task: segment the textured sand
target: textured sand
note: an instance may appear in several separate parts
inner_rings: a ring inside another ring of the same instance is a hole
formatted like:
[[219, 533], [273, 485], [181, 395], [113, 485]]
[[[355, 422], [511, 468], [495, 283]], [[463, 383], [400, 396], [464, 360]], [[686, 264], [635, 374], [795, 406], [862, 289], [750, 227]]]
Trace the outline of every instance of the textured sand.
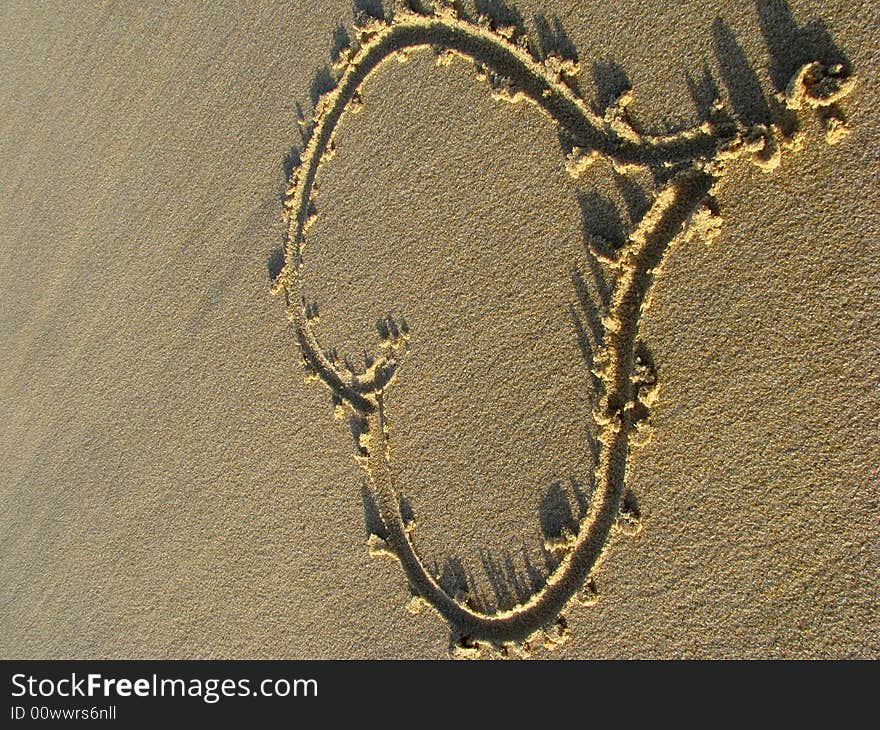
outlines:
[[[348, 2], [321, 2], [321, 8], [209, 4], [166, 12], [136, 5], [40, 10], [8, 3], [0, 11], [2, 309], [0, 349], [0, 657], [446, 657], [450, 631], [431, 610], [409, 614], [405, 578], [394, 561], [369, 559], [365, 545], [365, 482], [347, 426], [334, 419], [327, 389], [304, 384], [299, 352], [279, 300], [270, 297], [267, 264], [284, 238], [280, 217], [287, 151], [298, 142], [297, 105], [309, 117], [314, 79], [352, 15]], [[713, 245], [683, 244], [669, 254], [640, 327], [661, 378], [652, 439], [628, 458], [628, 477], [644, 526], [636, 538], [615, 533], [596, 577], [600, 601], [566, 612], [571, 637], [546, 657], [876, 657], [880, 655], [878, 482], [880, 206], [876, 9], [867, 4], [791, 2], [792, 19], [801, 27], [819, 18], [860, 79], [845, 106], [852, 131], [839, 145], [825, 145], [817, 122], [806, 124], [807, 144], [771, 174], [737, 162], [719, 198], [724, 224]], [[566, 172], [553, 124], [530, 106], [496, 102], [464, 62], [439, 69], [427, 53], [384, 67], [370, 80], [364, 110], [340, 129], [337, 154], [322, 171], [319, 214], [304, 276], [320, 308], [322, 338], [353, 358], [377, 343], [374, 321], [391, 311], [411, 326], [411, 356], [388, 395], [398, 480], [416, 515], [419, 553], [439, 568], [457, 558], [486, 599], [504, 604], [542, 563], [542, 536], [566, 515], [559, 496], [587, 483], [591, 468], [589, 378], [572, 317], [579, 305], [576, 281], [589, 272], [583, 231], [614, 237], [641, 205], [634, 190], [600, 169], [575, 182]], [[754, 123], [762, 113], [756, 83], [769, 95], [778, 66], [797, 59], [793, 43], [780, 62], [781, 3], [520, 3], [516, 6], [532, 30], [536, 12], [562, 24], [584, 67], [580, 88], [591, 103], [609, 99], [590, 71], [613, 81], [618, 63], [635, 91], [634, 117], [652, 130], [693, 125], [700, 117], [687, 83], [712, 73], [742, 118]], [[822, 37], [814, 25], [801, 46]]]

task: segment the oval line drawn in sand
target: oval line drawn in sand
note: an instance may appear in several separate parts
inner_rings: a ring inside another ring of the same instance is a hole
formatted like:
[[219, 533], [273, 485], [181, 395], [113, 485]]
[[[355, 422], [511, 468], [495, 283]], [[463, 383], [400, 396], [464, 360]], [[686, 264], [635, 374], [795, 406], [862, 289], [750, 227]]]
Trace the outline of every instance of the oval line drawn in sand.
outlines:
[[[346, 411], [358, 431], [358, 463], [364, 468], [386, 534], [369, 536], [369, 552], [397, 558], [410, 584], [413, 611], [427, 603], [443, 617], [451, 629], [453, 655], [470, 655], [489, 645], [505, 654], [541, 643], [551, 646], [563, 640], [567, 632], [563, 611], [573, 599], [588, 604], [595, 600], [594, 576], [613, 528], [631, 529], [638, 517], [623, 509], [627, 455], [644, 437], [646, 413], [658, 395], [656, 373], [638, 354], [639, 319], [666, 253], [676, 241], [697, 237], [709, 242], [718, 234], [721, 222], [715, 196], [731, 161], [744, 157], [768, 172], [778, 167], [783, 152], [800, 149], [804, 134], [779, 123], [746, 126], [731, 116], [717, 99], [702, 124], [675, 134], [655, 136], [639, 132], [626, 116], [631, 93], [622, 94], [601, 116], [593, 112], [567, 81], [578, 71], [576, 65], [553, 54], [539, 61], [514, 29], [496, 27], [489, 19], [471, 23], [450, 6], [435, 3], [427, 13], [397, 9], [391, 21], [372, 19], [359, 28], [359, 47], [342, 51], [335, 87], [318, 100], [311, 136], [290, 179], [283, 207], [287, 229], [284, 266], [273, 284], [273, 293], [284, 293], [307, 375], [326, 384], [340, 413]], [[612, 293], [602, 318], [602, 337], [592, 365], [600, 388], [593, 414], [599, 432], [593, 496], [574, 536], [566, 536], [547, 547], [561, 560], [542, 587], [527, 600], [505, 611], [482, 612], [469, 603], [467, 594], [449, 595], [418, 557], [411, 535], [414, 523], [405, 521], [391, 463], [384, 395], [405, 359], [410, 334], [405, 324], [387, 320], [381, 327], [383, 351], [364, 372], [354, 372], [320, 347], [315, 334], [316, 306], [306, 302], [301, 276], [309, 226], [315, 215], [313, 197], [318, 170], [335, 150], [334, 133], [346, 114], [362, 106], [361, 87], [380, 64], [420, 49], [432, 50], [441, 65], [462, 56], [489, 84], [493, 96], [509, 102], [529, 101], [550, 117], [570, 144], [565, 168], [577, 178], [594, 162], [604, 158], [620, 173], [649, 170], [661, 183], [652, 203], [621, 248], [612, 251], [590, 244], [591, 253], [614, 272]], [[817, 111], [830, 144], [846, 135], [845, 118], [837, 103], [854, 88], [855, 78], [842, 64], [828, 65], [815, 61], [802, 66], [778, 96], [779, 108], [791, 117], [804, 110]]]

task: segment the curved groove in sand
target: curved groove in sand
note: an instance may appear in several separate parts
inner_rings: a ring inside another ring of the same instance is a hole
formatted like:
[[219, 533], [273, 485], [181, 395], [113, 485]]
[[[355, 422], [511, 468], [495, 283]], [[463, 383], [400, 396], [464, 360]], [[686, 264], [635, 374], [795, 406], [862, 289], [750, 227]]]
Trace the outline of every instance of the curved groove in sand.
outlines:
[[[387, 535], [381, 540], [374, 536], [374, 547], [399, 559], [415, 597], [435, 608], [464, 642], [487, 641], [497, 645], [528, 641], [550, 626], [558, 635], [544, 634], [552, 643], [564, 629], [557, 619], [595, 570], [620, 511], [638, 391], [634, 381], [634, 348], [646, 295], [668, 249], [678, 237], [700, 233], [711, 238], [719, 226], [713, 204], [706, 204], [729, 159], [745, 154], [767, 171], [776, 167], [782, 138], [778, 128], [717, 127], [708, 122], [678, 134], [662, 137], [642, 136], [627, 121], [621, 104], [613, 105], [603, 117], [594, 114], [567, 84], [558, 64], [536, 61], [525, 48], [486, 27], [474, 25], [446, 9], [430, 16], [399, 12], [392, 24], [378, 22], [361, 30], [361, 48], [348, 59], [335, 87], [318, 104], [312, 135], [304, 151], [300, 167], [292, 173], [284, 208], [289, 225], [284, 267], [274, 291], [284, 291], [307, 372], [321, 379], [360, 422], [360, 462], [367, 472]], [[334, 149], [333, 135], [348, 109], [360, 102], [360, 89], [380, 64], [411, 49], [425, 47], [470, 58], [498, 95], [510, 101], [528, 100], [550, 116], [573, 143], [569, 169], [576, 176], [595, 157], [605, 158], [617, 168], [681, 169], [660, 191], [613, 264], [618, 274], [603, 322], [604, 339], [595, 361], [602, 393], [594, 415], [599, 431], [600, 448], [592, 501], [566, 554], [543, 587], [524, 603], [496, 613], [482, 613], [468, 605], [466, 598], [449, 596], [419, 559], [402, 513], [390, 461], [384, 392], [392, 382], [406, 348], [405, 336], [392, 338], [387, 351], [363, 373], [352, 373], [326, 354], [316, 339], [301, 280], [306, 229], [314, 212], [312, 197], [320, 165]], [[826, 81], [833, 75], [812, 63], [812, 77], [802, 69], [785, 94], [791, 108], [828, 106], [810, 78]], [[840, 77], [833, 103], [848, 92], [851, 80]]]

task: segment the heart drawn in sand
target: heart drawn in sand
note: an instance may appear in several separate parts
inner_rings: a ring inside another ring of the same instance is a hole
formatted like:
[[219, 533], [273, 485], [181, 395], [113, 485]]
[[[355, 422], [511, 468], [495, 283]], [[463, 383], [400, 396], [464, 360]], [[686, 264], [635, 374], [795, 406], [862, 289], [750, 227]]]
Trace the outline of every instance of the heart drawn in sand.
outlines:
[[[647, 436], [649, 412], [657, 397], [657, 375], [638, 343], [639, 320], [652, 285], [673, 242], [690, 237], [712, 242], [722, 224], [714, 194], [732, 162], [745, 158], [768, 172], [779, 166], [783, 153], [800, 149], [804, 134], [779, 123], [746, 126], [734, 119], [717, 100], [703, 123], [675, 134], [654, 136], [637, 131], [627, 115], [631, 92], [618, 97], [601, 116], [593, 112], [569, 83], [578, 71], [576, 64], [553, 54], [538, 60], [516, 29], [498, 27], [488, 20], [472, 23], [444, 4], [435, 4], [429, 13], [397, 10], [393, 21], [373, 20], [359, 28], [359, 45], [341, 53], [336, 86], [318, 101], [310, 138], [290, 179], [284, 205], [288, 229], [284, 265], [272, 289], [285, 297], [307, 375], [329, 387], [336, 407], [350, 418], [358, 433], [357, 459], [366, 475], [385, 530], [369, 539], [370, 552], [398, 559], [411, 587], [411, 609], [430, 604], [451, 626], [453, 654], [473, 654], [485, 648], [522, 652], [539, 642], [550, 646], [564, 639], [568, 628], [562, 613], [571, 600], [591, 604], [597, 595], [593, 578], [612, 529], [633, 532], [640, 528], [637, 512], [629, 506], [624, 480], [627, 455]], [[316, 213], [312, 195], [321, 164], [335, 151], [334, 133], [345, 115], [362, 105], [361, 87], [379, 64], [425, 48], [443, 65], [461, 57], [474, 64], [495, 97], [509, 102], [529, 102], [551, 118], [570, 147], [565, 167], [576, 178], [597, 160], [606, 159], [620, 174], [648, 170], [660, 182], [652, 203], [620, 249], [591, 244], [590, 251], [614, 276], [593, 359], [598, 391], [593, 415], [599, 434], [594, 493], [575, 534], [549, 541], [545, 548], [560, 561], [539, 591], [509, 610], [487, 613], [475, 608], [465, 592], [450, 596], [420, 560], [411, 537], [414, 524], [404, 518], [391, 466], [385, 395], [405, 361], [411, 335], [406, 325], [389, 319], [381, 324], [382, 351], [363, 372], [354, 372], [326, 352], [315, 337], [316, 306], [305, 301], [301, 278], [308, 231]], [[845, 67], [812, 62], [799, 69], [777, 99], [779, 109], [791, 118], [810, 108], [818, 113], [829, 143], [837, 142], [845, 133], [847, 123], [837, 103], [851, 91], [856, 80]]]

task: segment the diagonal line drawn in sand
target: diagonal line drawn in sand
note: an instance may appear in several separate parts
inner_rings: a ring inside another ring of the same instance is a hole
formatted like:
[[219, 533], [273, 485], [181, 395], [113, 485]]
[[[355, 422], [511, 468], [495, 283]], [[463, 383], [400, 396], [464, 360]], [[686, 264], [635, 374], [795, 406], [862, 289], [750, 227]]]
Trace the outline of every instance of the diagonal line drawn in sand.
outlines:
[[[591, 605], [597, 595], [593, 579], [613, 529], [632, 534], [640, 529], [638, 512], [625, 489], [627, 454], [649, 436], [649, 411], [658, 397], [657, 371], [638, 337], [640, 315], [649, 306], [648, 294], [670, 248], [678, 241], [698, 238], [710, 243], [720, 231], [721, 220], [716, 195], [731, 162], [743, 158], [770, 172], [779, 166], [783, 153], [796, 151], [805, 143], [797, 115], [811, 110], [818, 115], [829, 144], [844, 138], [848, 124], [838, 103], [854, 89], [855, 78], [845, 64], [810, 62], [799, 67], [775, 99], [776, 119], [747, 124], [731, 114], [717, 96], [710, 102], [705, 121], [692, 128], [668, 135], [651, 135], [637, 129], [626, 112], [633, 95], [629, 90], [610, 102], [602, 115], [592, 111], [570, 82], [579, 70], [576, 63], [554, 54], [532, 54], [527, 37], [517, 27], [503, 27], [484, 16], [471, 21], [451, 5], [441, 2], [395, 10], [393, 19], [368, 18], [358, 26], [358, 45], [342, 49], [335, 67], [335, 84], [317, 100], [313, 123], [298, 166], [291, 170], [283, 212], [288, 225], [283, 265], [273, 284], [273, 293], [284, 295], [308, 379], [320, 380], [331, 392], [339, 417], [348, 416], [357, 441], [357, 461], [364, 470], [383, 530], [368, 539], [369, 553], [398, 559], [410, 585], [412, 611], [429, 604], [450, 625], [452, 655], [469, 657], [484, 649], [523, 654], [536, 645], [553, 646], [566, 638], [567, 626], [563, 613], [572, 600]], [[381, 64], [424, 48], [434, 53], [441, 66], [463, 57], [488, 84], [494, 97], [509, 102], [530, 102], [553, 120], [567, 145], [566, 170], [577, 179], [597, 160], [606, 159], [620, 175], [648, 170], [659, 182], [659, 190], [621, 247], [594, 238], [586, 242], [597, 269], [611, 270], [607, 301], [595, 329], [581, 325], [578, 335], [592, 351], [593, 386], [597, 389], [593, 413], [598, 435], [593, 494], [575, 533], [567, 531], [544, 546], [559, 561], [540, 589], [510, 609], [486, 612], [463, 590], [451, 595], [417, 554], [412, 535], [414, 524], [408, 510], [403, 510], [392, 466], [385, 394], [406, 358], [410, 335], [407, 325], [389, 318], [379, 324], [383, 351], [360, 373], [320, 346], [316, 337], [317, 305], [305, 302], [302, 274], [309, 228], [317, 213], [314, 198], [318, 170], [335, 152], [334, 134], [346, 115], [362, 108], [361, 87]]]

